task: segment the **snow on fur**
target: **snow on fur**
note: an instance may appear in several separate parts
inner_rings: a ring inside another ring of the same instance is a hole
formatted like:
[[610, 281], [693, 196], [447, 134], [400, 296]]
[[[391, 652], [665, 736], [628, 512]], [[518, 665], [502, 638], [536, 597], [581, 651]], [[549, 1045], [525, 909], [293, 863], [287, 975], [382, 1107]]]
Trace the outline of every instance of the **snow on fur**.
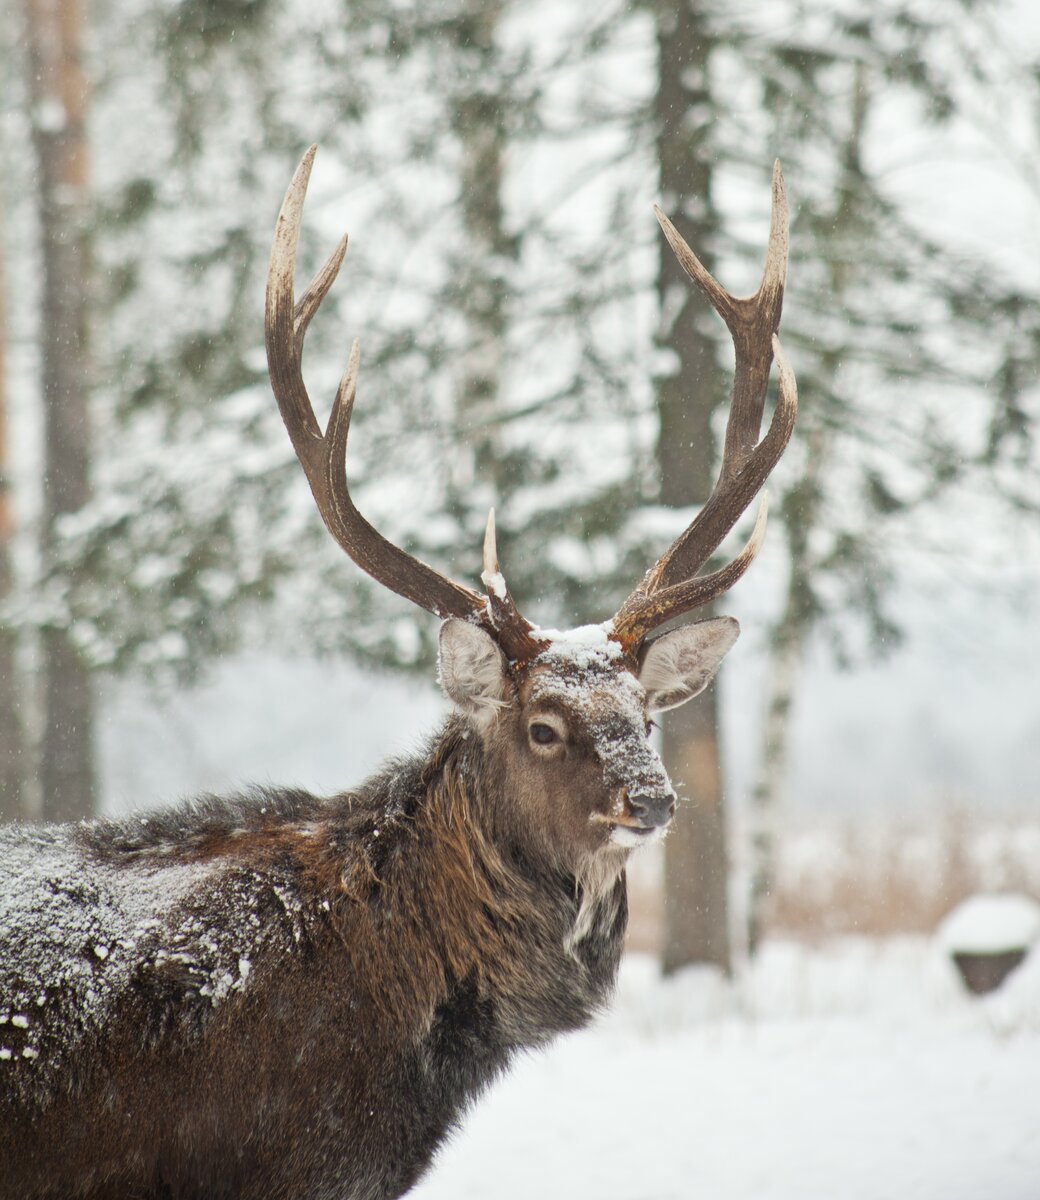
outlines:
[[[175, 812], [79, 826], [11, 826], [0, 829], [0, 1091], [11, 1091], [29, 1103], [46, 1095], [84, 1041], [98, 1036], [130, 989], [172, 979], [204, 1012], [247, 987], [255, 950], [270, 937], [270, 927], [259, 914], [260, 889], [278, 891], [277, 881], [262, 880], [246, 871], [230, 872], [189, 858], [190, 845], [170, 823], [192, 821], [205, 831], [205, 799]], [[277, 899], [290, 920], [298, 922], [297, 901], [287, 884]]]
[[546, 665], [552, 670], [537, 676], [531, 697], [532, 701], [559, 699], [581, 715], [591, 736], [608, 787], [627, 790], [631, 794], [673, 792], [661, 758], [646, 737], [646, 691], [637, 678], [624, 666], [621, 647], [608, 637], [609, 626], [586, 626], [570, 631], [536, 631], [536, 636], [550, 638], [550, 645], [531, 665]]

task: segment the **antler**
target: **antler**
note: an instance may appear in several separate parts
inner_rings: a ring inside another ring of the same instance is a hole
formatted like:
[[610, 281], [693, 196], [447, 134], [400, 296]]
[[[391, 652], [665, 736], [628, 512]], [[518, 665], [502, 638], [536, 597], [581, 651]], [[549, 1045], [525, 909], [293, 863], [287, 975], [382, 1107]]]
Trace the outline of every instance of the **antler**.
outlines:
[[304, 200], [316, 150], [312, 145], [303, 157], [288, 188], [277, 221], [271, 255], [266, 294], [265, 338], [271, 383], [284, 422], [326, 528], [355, 563], [384, 586], [436, 615], [474, 618], [491, 631], [511, 661], [527, 661], [545, 645], [531, 635], [531, 626], [518, 613], [498, 573], [492, 513], [485, 545], [485, 572], [493, 561], [494, 580], [487, 597], [453, 581], [388, 541], [361, 515], [350, 498], [346, 474], [346, 449], [360, 362], [359, 343], [354, 341], [348, 366], [337, 391], [327, 430], [322, 434], [302, 378], [301, 361], [306, 329], [337, 275], [347, 250], [345, 235], [295, 304], [294, 283], [297, 244]]
[[[765, 498], [748, 545], [730, 564], [705, 576], [696, 575], [754, 498], [783, 452], [793, 429], [797, 408], [795, 379], [777, 338], [787, 263], [787, 205], [779, 162], [774, 167], [771, 230], [762, 282], [752, 298], [731, 297], [709, 274], [660, 209], [654, 210], [681, 265], [723, 318], [731, 332], [736, 354], [735, 379], [719, 479], [701, 512], [644, 577], [613, 618], [610, 635], [633, 655], [650, 631], [670, 619], [710, 602], [731, 587], [747, 569], [761, 544], [766, 516]], [[349, 495], [346, 473], [346, 449], [361, 357], [357, 340], [339, 386], [326, 432], [322, 433], [302, 379], [301, 362], [306, 329], [334, 281], [347, 251], [345, 235], [297, 302], [293, 301], [296, 251], [305, 195], [316, 151], [312, 145], [302, 159], [289, 186], [277, 222], [268, 275], [265, 332], [270, 379], [286, 427], [326, 527], [355, 563], [384, 586], [436, 615], [475, 619], [493, 634], [512, 663], [527, 663], [548, 645], [519, 613], [498, 568], [493, 509], [485, 532], [483, 580], [487, 596], [456, 583], [388, 541], [360, 514]], [[779, 396], [767, 435], [758, 441], [771, 362], [775, 354], [779, 373]]]
[[[709, 499], [688, 528], [674, 541], [623, 604], [613, 619], [611, 636], [633, 654], [650, 631], [672, 618], [709, 603], [735, 584], [757, 554], [764, 532], [768, 504], [764, 496], [752, 535], [743, 551], [726, 566], [705, 576], [696, 575], [753, 500], [781, 456], [791, 436], [797, 412], [796, 380], [776, 335], [781, 315], [788, 254], [788, 212], [782, 172], [778, 160], [773, 170], [771, 224], [763, 276], [757, 292], [750, 298], [734, 298], [710, 275], [664, 213], [655, 206], [655, 211], [669, 244], [688, 276], [701, 290], [728, 326], [735, 348], [735, 375], [720, 473]], [[770, 427], [760, 442], [759, 436], [771, 364], [775, 355], [779, 376], [779, 394]]]

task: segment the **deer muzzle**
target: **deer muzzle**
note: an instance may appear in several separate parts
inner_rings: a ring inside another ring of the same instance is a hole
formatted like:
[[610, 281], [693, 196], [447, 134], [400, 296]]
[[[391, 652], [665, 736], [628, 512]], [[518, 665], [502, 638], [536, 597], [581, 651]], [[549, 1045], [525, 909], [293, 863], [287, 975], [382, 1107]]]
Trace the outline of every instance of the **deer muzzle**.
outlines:
[[594, 813], [590, 819], [594, 822], [608, 825], [616, 831], [630, 831], [637, 841], [643, 836], [664, 830], [674, 817], [676, 797], [672, 790], [660, 791], [625, 791], [621, 793], [620, 810], [610, 814]]

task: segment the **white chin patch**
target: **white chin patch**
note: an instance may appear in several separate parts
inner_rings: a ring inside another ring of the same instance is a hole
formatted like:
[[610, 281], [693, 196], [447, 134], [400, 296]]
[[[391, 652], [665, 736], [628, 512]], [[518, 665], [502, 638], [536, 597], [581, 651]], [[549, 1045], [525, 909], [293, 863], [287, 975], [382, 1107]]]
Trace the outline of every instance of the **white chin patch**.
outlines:
[[654, 844], [662, 840], [668, 826], [660, 826], [650, 831], [644, 832], [639, 832], [623, 825], [617, 825], [611, 830], [610, 841], [614, 844], [629, 849]]

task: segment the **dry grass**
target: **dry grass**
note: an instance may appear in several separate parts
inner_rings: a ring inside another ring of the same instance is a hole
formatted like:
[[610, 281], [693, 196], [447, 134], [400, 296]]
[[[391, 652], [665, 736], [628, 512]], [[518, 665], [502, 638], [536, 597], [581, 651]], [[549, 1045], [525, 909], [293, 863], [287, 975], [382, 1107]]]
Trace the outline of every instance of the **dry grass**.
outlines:
[[[955, 810], [934, 821], [894, 821], [837, 825], [789, 830], [780, 847], [775, 881], [763, 918], [766, 935], [781, 935], [809, 942], [849, 933], [877, 936], [934, 930], [946, 913], [967, 896], [982, 891], [1019, 891], [1040, 900], [1040, 819], [983, 820]], [[659, 870], [646, 869], [636, 872], [630, 882], [630, 948], [653, 952], [659, 947], [663, 904]]]
[[767, 931], [807, 939], [853, 932], [871, 935], [931, 931], [954, 906], [968, 896], [981, 891], [1020, 891], [1040, 899], [1040, 826], [1016, 823], [984, 825], [955, 811], [933, 826], [903, 822], [872, 830], [849, 825], [830, 834], [830, 847], [822, 846], [814, 868], [812, 853], [798, 853], [798, 838], [782, 850], [777, 880], [764, 917]]

